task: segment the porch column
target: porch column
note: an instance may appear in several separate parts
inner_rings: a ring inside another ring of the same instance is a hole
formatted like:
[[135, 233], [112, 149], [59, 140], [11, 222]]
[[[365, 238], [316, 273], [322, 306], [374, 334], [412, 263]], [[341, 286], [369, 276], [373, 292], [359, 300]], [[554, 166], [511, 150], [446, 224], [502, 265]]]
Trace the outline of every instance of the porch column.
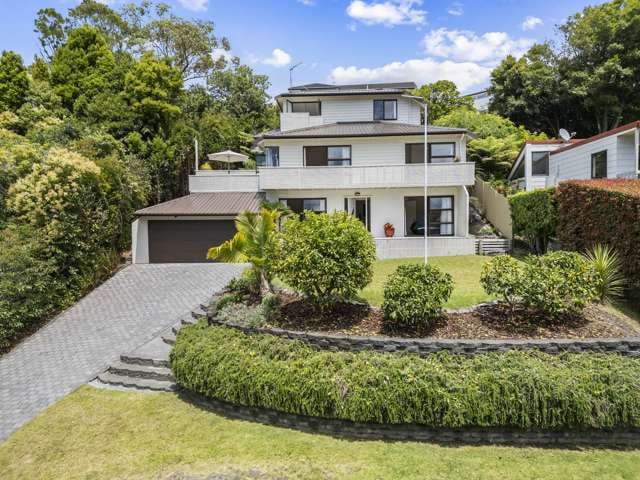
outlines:
[[469, 225], [469, 194], [465, 185], [458, 188], [458, 194], [456, 197], [456, 207], [457, 213], [456, 230], [455, 235], [461, 237], [466, 237], [469, 233], [468, 229]]

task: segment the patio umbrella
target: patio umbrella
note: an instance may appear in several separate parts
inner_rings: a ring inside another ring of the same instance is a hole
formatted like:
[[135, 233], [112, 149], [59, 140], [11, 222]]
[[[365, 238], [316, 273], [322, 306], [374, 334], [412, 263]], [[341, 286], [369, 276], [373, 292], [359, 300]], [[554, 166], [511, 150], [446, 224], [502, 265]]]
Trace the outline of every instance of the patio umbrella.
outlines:
[[249, 159], [246, 155], [229, 150], [226, 151], [209, 154], [208, 153], [207, 158], [211, 161], [216, 161], [226, 163], [228, 167], [228, 173], [230, 170], [230, 163], [242, 163]]

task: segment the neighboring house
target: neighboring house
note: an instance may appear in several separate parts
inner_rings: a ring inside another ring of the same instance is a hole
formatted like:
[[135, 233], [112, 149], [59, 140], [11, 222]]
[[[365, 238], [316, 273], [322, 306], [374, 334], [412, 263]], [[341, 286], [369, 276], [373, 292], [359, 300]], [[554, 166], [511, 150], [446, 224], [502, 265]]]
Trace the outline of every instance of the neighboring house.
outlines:
[[[423, 250], [424, 218], [424, 127], [421, 123], [421, 106], [408, 93], [416, 87], [412, 82], [345, 86], [314, 84], [292, 88], [275, 98], [281, 110], [281, 129], [262, 134], [257, 140], [262, 153], [257, 156], [257, 170], [196, 170], [189, 180], [190, 195], [139, 211], [133, 228], [134, 262], [203, 261], [206, 248], [233, 235], [232, 217], [244, 209], [257, 209], [261, 199], [285, 202], [294, 212], [346, 210], [361, 220], [374, 237], [379, 258], [422, 256]], [[466, 143], [474, 135], [464, 129], [429, 126], [428, 131], [428, 246], [430, 255], [474, 254], [476, 241], [468, 232], [468, 186], [474, 185], [474, 164], [466, 161]], [[388, 222], [395, 227], [395, 236], [386, 237], [384, 227]]]
[[515, 163], [508, 178], [522, 189], [529, 190], [554, 186], [563, 180], [601, 178], [638, 178], [640, 174], [640, 120], [585, 139], [566, 142], [557, 141], [527, 142]]

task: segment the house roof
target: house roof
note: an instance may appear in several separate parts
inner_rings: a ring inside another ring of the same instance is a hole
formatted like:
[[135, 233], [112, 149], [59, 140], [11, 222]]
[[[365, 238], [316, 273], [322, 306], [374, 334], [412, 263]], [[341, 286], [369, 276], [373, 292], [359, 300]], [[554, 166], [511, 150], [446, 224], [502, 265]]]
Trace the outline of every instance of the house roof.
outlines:
[[264, 199], [263, 194], [256, 192], [204, 192], [202, 193], [194, 193], [165, 202], [139, 210], [135, 212], [135, 216], [175, 216], [182, 215], [205, 216], [223, 216], [236, 215], [243, 211], [248, 211], [257, 212]]
[[[341, 122], [285, 131], [273, 130], [262, 134], [260, 138], [267, 139], [292, 138], [320, 138], [353, 137], [396, 136], [421, 135], [424, 133], [424, 126], [402, 123], [393, 123], [377, 121], [368, 121], [366, 122]], [[467, 134], [474, 136], [471, 132], [462, 128], [431, 126], [428, 126], [428, 134], [434, 135], [443, 134]]]
[[640, 128], [640, 121], [635, 121], [616, 128], [573, 143], [564, 147], [555, 150], [552, 154], [553, 155], [578, 147], [610, 136], [619, 134], [636, 128]]
[[276, 99], [283, 97], [312, 96], [343, 95], [360, 95], [364, 94], [368, 95], [385, 94], [403, 94], [418, 87], [414, 82], [397, 82], [395, 83], [378, 83], [360, 84], [334, 85], [315, 83], [291, 87], [288, 91], [277, 96]]

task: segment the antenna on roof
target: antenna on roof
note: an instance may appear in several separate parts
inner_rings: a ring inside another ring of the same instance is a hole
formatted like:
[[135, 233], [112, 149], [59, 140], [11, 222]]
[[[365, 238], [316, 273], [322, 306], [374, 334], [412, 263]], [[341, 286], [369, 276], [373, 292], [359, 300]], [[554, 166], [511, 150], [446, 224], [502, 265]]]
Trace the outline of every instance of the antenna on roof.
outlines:
[[571, 140], [576, 134], [576, 132], [569, 133], [566, 129], [562, 128], [559, 131], [559, 135], [562, 139], [563, 141], [567, 142]]
[[296, 64], [289, 68], [290, 80], [290, 87], [294, 86], [293, 85], [293, 70], [303, 64], [303, 62], [300, 62]]

